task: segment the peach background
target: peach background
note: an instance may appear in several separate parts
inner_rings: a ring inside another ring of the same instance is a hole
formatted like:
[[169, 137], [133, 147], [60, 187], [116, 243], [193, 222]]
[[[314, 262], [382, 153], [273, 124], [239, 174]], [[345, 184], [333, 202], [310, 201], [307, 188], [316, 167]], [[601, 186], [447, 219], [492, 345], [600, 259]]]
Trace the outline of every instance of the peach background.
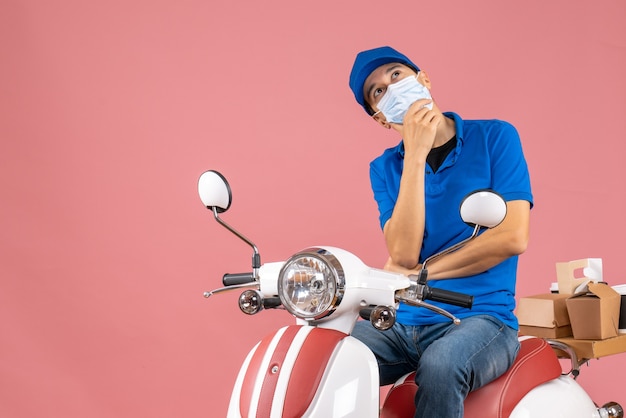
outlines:
[[[252, 344], [277, 326], [292, 322], [284, 312], [269, 312], [250, 318], [238, 312], [235, 293], [206, 301], [202, 291], [219, 286], [222, 273], [248, 270], [251, 250], [215, 224], [196, 196], [196, 180], [205, 169], [219, 169], [231, 182], [235, 203], [225, 219], [256, 242], [265, 261], [281, 260], [307, 245], [326, 244], [350, 249], [370, 265], [380, 266], [386, 257], [368, 179], [368, 161], [399, 139], [375, 126], [354, 102], [346, 82], [355, 53], [364, 49], [389, 43], [407, 54], [431, 75], [434, 97], [443, 109], [456, 111], [466, 118], [503, 118], [515, 124], [520, 132], [532, 175], [536, 206], [532, 213], [532, 243], [520, 263], [519, 296], [545, 292], [555, 277], [555, 262], [588, 257], [603, 257], [605, 277], [611, 284], [626, 283], [623, 249], [626, 110], [626, 4], [622, 0], [505, 2], [493, 0], [447, 2], [291, 1], [151, 1], [3, 0], [0, 4], [0, 211], [0, 417], [223, 417], [238, 367]], [[623, 383], [626, 372], [626, 353], [591, 362], [579, 379], [597, 402], [626, 401]]]

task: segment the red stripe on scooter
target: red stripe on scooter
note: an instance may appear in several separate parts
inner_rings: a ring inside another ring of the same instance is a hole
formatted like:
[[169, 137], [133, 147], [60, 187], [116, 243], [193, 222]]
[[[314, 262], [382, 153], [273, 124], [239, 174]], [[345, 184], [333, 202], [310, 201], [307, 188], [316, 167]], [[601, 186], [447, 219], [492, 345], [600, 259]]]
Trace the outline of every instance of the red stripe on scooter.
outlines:
[[270, 344], [276, 333], [274, 333], [265, 337], [259, 344], [255, 351], [247, 368], [240, 392], [239, 406], [241, 417], [249, 417], [250, 407], [252, 402], [252, 398], [256, 381], [256, 377], [260, 370], [263, 358]]
[[[282, 335], [273, 353], [267, 370], [259, 370], [259, 373], [264, 373], [264, 376], [257, 409], [256, 417], [262, 418], [269, 417], [271, 412], [272, 404], [276, 390], [276, 386], [288, 351], [292, 344], [295, 337], [302, 327], [300, 326], [289, 326]], [[275, 372], [271, 372], [273, 368], [277, 368]]]
[[308, 408], [316, 393], [329, 360], [337, 345], [347, 335], [338, 331], [329, 329], [315, 328], [308, 335], [297, 357], [288, 383], [283, 410], [282, 417], [302, 417], [304, 413]]

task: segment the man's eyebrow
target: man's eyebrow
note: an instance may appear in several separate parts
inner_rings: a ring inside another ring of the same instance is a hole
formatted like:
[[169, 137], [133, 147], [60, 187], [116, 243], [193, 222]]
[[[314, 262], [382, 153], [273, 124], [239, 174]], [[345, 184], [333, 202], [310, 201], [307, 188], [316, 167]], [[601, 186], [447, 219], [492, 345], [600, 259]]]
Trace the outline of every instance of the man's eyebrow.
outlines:
[[[401, 65], [403, 64], [397, 63], [396, 64], [389, 67], [385, 70], [385, 74], [388, 74], [392, 72], [396, 69], [403, 66]], [[371, 96], [372, 90], [374, 89], [375, 85], [375, 83], [372, 83], [368, 88], [365, 97], [369, 99]]]

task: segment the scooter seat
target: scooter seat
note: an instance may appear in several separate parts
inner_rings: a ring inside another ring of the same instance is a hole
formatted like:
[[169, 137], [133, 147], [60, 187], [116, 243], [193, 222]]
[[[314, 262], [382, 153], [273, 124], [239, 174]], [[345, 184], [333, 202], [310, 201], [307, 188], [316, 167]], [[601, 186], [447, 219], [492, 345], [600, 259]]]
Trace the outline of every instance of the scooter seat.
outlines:
[[[557, 378], [562, 374], [562, 368], [550, 345], [543, 339], [530, 337], [525, 339], [520, 339], [521, 346], [515, 361], [507, 372], [492, 382], [470, 393], [466, 399], [464, 409], [464, 418], [504, 418], [509, 416], [515, 407], [528, 392], [538, 385]], [[418, 389], [414, 379], [416, 375], [413, 371], [397, 381], [388, 393], [380, 413], [380, 418], [413, 418], [415, 412], [414, 397]]]

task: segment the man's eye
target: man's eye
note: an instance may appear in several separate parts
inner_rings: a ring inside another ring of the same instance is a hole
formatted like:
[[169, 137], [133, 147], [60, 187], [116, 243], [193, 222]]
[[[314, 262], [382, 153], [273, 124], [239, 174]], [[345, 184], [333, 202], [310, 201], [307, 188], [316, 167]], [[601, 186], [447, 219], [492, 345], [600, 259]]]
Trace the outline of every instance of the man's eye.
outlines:
[[378, 97], [379, 95], [383, 93], [384, 90], [382, 88], [378, 88], [376, 89], [375, 89], [374, 93], [374, 97]]
[[392, 73], [391, 79], [393, 80], [397, 78], [400, 74], [400, 72], [398, 71], [396, 71]]

